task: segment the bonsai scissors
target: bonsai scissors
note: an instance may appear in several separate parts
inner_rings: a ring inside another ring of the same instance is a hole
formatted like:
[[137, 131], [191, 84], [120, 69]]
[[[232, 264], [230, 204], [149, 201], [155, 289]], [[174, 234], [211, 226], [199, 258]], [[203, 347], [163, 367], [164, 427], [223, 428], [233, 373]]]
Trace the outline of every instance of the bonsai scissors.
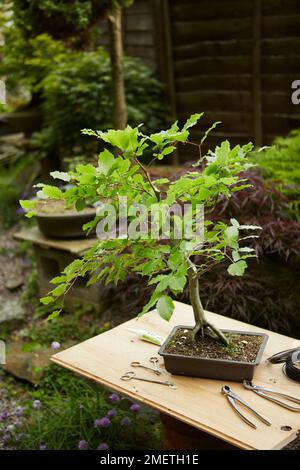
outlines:
[[237, 402], [246, 408], [250, 411], [265, 424], [271, 427], [271, 423], [267, 420], [255, 410], [241, 398], [233, 392], [231, 388], [229, 386], [225, 385], [226, 386], [223, 386], [221, 390], [222, 392], [226, 397], [229, 403], [237, 414], [239, 415], [242, 420], [250, 426], [255, 429], [257, 429], [257, 426], [244, 415], [241, 412], [238, 407], [236, 403]]
[[136, 380], [147, 382], [154, 383], [167, 386], [171, 388], [175, 389], [177, 388], [176, 385], [171, 382], [167, 381], [161, 381], [144, 378], [138, 377], [136, 376], [135, 372], [131, 371], [129, 371], [120, 377], [120, 379], [125, 381]]
[[249, 380], [243, 380], [243, 384], [245, 388], [254, 392], [258, 395], [283, 407], [292, 411], [300, 412], [300, 407], [293, 406], [286, 403], [274, 397], [273, 395], [284, 398], [290, 401], [295, 403], [300, 404], [300, 398], [293, 397], [284, 393], [278, 392], [265, 388], [255, 385]]
[[133, 367], [139, 367], [144, 369], [149, 370], [153, 372], [157, 375], [161, 375], [162, 372], [158, 366], [158, 358], [156, 357], [151, 357], [149, 360], [150, 363], [154, 365], [154, 368], [149, 367], [144, 365], [137, 361], [134, 361], [129, 364]]

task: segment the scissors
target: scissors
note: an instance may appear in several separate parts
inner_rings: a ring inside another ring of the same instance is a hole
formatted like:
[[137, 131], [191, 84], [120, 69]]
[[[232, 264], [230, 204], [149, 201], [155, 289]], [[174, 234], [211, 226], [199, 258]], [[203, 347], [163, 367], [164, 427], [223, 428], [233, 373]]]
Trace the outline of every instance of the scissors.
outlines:
[[271, 427], [271, 423], [267, 420], [249, 405], [241, 398], [233, 392], [231, 388], [226, 385], [222, 387], [221, 391], [226, 397], [229, 403], [237, 414], [239, 415], [242, 420], [250, 426], [255, 429], [257, 429], [257, 426], [244, 415], [242, 414], [237, 405], [236, 402], [248, 409], [250, 411], [265, 424]]
[[243, 380], [243, 384], [245, 388], [254, 392], [258, 395], [283, 407], [292, 411], [300, 412], [300, 407], [293, 406], [286, 403], [274, 397], [275, 396], [281, 397], [287, 399], [287, 400], [295, 403], [300, 404], [300, 398], [293, 397], [284, 393], [278, 392], [265, 388], [255, 385], [249, 380]]
[[151, 357], [149, 360], [150, 363], [154, 365], [154, 368], [149, 367], [144, 365], [137, 361], [134, 361], [129, 364], [133, 367], [140, 367], [144, 369], [149, 370], [153, 372], [157, 375], [161, 375], [162, 372], [158, 366], [158, 362], [159, 362], [157, 357]]
[[120, 379], [125, 381], [136, 380], [147, 382], [154, 383], [167, 386], [171, 388], [175, 389], [177, 388], [176, 385], [171, 382], [167, 381], [161, 381], [155, 380], [139, 377], [136, 376], [135, 372], [131, 371], [129, 371], [120, 377]]

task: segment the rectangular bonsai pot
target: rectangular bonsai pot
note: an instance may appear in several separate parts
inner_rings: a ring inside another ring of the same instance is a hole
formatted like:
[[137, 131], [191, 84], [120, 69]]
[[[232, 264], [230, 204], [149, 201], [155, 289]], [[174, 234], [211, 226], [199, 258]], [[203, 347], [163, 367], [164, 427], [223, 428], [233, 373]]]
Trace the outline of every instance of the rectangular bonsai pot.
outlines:
[[193, 328], [180, 325], [174, 328], [164, 342], [158, 353], [163, 357], [166, 370], [173, 374], [190, 376], [214, 379], [223, 380], [227, 380], [241, 382], [245, 379], [252, 380], [255, 367], [260, 363], [263, 352], [268, 339], [268, 335], [261, 333], [243, 331], [229, 330], [222, 330], [223, 333], [243, 334], [264, 337], [254, 362], [246, 362], [231, 360], [194, 357], [176, 354], [172, 354], [165, 352], [166, 347], [178, 329], [191, 329]]

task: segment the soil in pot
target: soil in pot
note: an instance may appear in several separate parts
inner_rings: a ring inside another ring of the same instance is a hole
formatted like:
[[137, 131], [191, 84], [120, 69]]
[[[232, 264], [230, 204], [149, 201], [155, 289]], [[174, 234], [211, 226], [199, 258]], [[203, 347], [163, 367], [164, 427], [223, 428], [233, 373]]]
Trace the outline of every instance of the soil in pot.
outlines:
[[36, 207], [37, 213], [40, 215], [66, 216], [89, 214], [94, 215], [96, 211], [93, 207], [87, 207], [79, 212], [73, 207], [67, 207], [64, 200], [48, 199], [47, 200], [43, 200], [38, 203]]
[[264, 338], [261, 336], [242, 334], [236, 334], [227, 333], [226, 335], [229, 340], [229, 345], [225, 346], [219, 341], [209, 336], [199, 337], [194, 341], [192, 338], [191, 330], [182, 328], [177, 330], [175, 334], [165, 349], [165, 353], [186, 356], [197, 358], [218, 359], [254, 363]]

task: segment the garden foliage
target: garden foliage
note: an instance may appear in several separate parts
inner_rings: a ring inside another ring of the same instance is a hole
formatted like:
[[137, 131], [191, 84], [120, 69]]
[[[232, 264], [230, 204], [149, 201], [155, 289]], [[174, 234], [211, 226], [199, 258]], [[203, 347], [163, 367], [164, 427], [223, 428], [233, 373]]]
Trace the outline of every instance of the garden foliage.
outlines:
[[[37, 135], [35, 140], [45, 149], [63, 155], [74, 156], [74, 153], [87, 156], [92, 153], [99, 145], [80, 133], [81, 129], [92, 125], [96, 129], [108, 130], [112, 126], [111, 72], [109, 55], [101, 48], [94, 52], [70, 52], [59, 57], [56, 65], [45, 78], [42, 83], [45, 120], [43, 131]], [[141, 122], [145, 123], [144, 127], [148, 132], [152, 132], [161, 127], [165, 119], [165, 108], [162, 102], [162, 86], [155, 77], [153, 70], [143, 64], [140, 60], [131, 58], [124, 58], [124, 75], [129, 123], [134, 126]]]
[[300, 129], [291, 132], [289, 136], [276, 138], [272, 147], [268, 148], [261, 152], [256, 152], [254, 155], [254, 159], [263, 169], [266, 177], [273, 180], [277, 185], [278, 188], [288, 197], [290, 204], [290, 211], [294, 218], [300, 222]]

